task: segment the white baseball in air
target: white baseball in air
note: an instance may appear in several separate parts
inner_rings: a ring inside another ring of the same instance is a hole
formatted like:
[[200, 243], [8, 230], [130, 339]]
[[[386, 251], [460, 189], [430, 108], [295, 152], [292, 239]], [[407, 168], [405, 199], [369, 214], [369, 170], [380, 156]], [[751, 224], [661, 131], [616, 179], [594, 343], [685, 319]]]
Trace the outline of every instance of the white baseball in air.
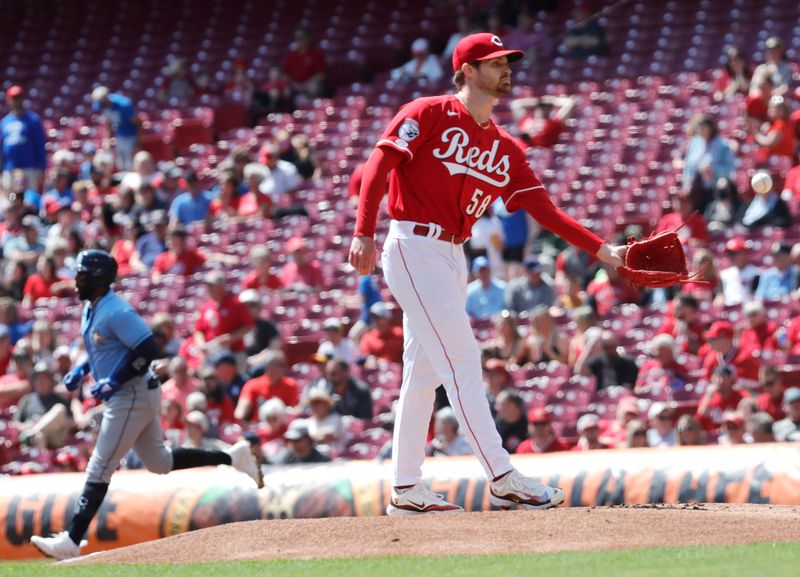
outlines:
[[761, 194], [769, 192], [772, 189], [773, 183], [771, 176], [766, 172], [761, 171], [754, 174], [751, 179], [751, 185], [754, 192]]

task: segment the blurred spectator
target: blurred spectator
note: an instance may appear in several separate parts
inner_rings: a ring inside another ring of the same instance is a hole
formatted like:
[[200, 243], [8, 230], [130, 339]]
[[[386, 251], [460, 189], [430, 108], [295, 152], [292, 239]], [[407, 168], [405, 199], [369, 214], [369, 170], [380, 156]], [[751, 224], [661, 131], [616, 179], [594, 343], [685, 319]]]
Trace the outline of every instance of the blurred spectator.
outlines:
[[165, 275], [178, 275], [186, 277], [190, 277], [201, 270], [207, 259], [205, 255], [187, 246], [187, 232], [182, 225], [176, 224], [170, 229], [166, 238], [167, 250], [156, 257], [152, 269], [152, 279], [155, 284]]
[[700, 423], [692, 415], [684, 414], [678, 420], [676, 428], [677, 434], [677, 446], [698, 446], [703, 444], [702, 434], [702, 429]]
[[142, 229], [153, 216], [157, 212], [166, 214], [167, 205], [156, 196], [155, 190], [151, 183], [147, 182], [142, 182], [134, 194], [135, 203], [129, 214], [130, 218], [134, 219]]
[[527, 274], [512, 280], [507, 284], [505, 294], [506, 307], [517, 314], [528, 311], [539, 305], [553, 305], [555, 294], [551, 279], [545, 275], [543, 265], [537, 255], [531, 255], [525, 258], [523, 264]]
[[778, 421], [786, 417], [783, 408], [783, 398], [785, 389], [780, 372], [775, 366], [762, 366], [759, 372], [758, 388], [763, 391], [756, 399], [758, 410], [768, 414], [776, 421]]
[[126, 216], [119, 219], [123, 230], [123, 236], [116, 240], [109, 251], [116, 261], [118, 268], [118, 279], [127, 276], [134, 272], [139, 273], [147, 271], [147, 267], [142, 263], [136, 250], [137, 227], [135, 222], [130, 218]]
[[288, 449], [278, 457], [275, 464], [281, 464], [285, 465], [307, 463], [325, 463], [331, 461], [330, 457], [323, 454], [317, 449], [309, 433], [308, 427], [303, 420], [295, 420], [290, 424], [284, 437], [288, 443]]
[[786, 390], [783, 397], [783, 407], [786, 417], [783, 419], [774, 423], [773, 430], [776, 440], [780, 442], [788, 441], [793, 442], [800, 441], [800, 388], [793, 387]]
[[603, 29], [599, 23], [598, 18], [593, 16], [589, 2], [585, 0], [580, 0], [576, 3], [573, 13], [572, 24], [563, 41], [568, 53], [572, 58], [579, 59], [595, 55], [600, 56], [607, 54], [608, 50]]
[[727, 306], [737, 305], [752, 300], [756, 286], [759, 282], [760, 269], [755, 265], [751, 263], [750, 243], [739, 236], [726, 241], [725, 249], [730, 262], [730, 266], [720, 271], [720, 277], [722, 292], [723, 304]]
[[300, 28], [295, 31], [295, 47], [285, 56], [282, 68], [294, 93], [313, 98], [321, 96], [325, 88], [326, 74], [327, 68], [323, 52], [318, 47], [314, 46], [311, 34], [307, 29]]
[[218, 425], [234, 422], [235, 418], [234, 414], [235, 410], [234, 402], [224, 389], [219, 379], [217, 378], [215, 369], [210, 366], [204, 366], [200, 371], [200, 392], [191, 394], [186, 398], [187, 410], [192, 408], [192, 399], [197, 394], [204, 395], [207, 404], [206, 413], [213, 424]]
[[769, 126], [765, 130], [753, 132], [754, 139], [761, 147], [758, 153], [758, 161], [763, 162], [772, 157], [786, 157], [794, 160], [796, 153], [796, 139], [795, 128], [790, 118], [790, 109], [788, 103], [780, 96], [773, 96], [769, 99], [768, 114]]
[[767, 350], [774, 350], [779, 348], [775, 338], [775, 333], [778, 327], [775, 322], [768, 319], [763, 305], [760, 301], [752, 301], [744, 304], [743, 309], [743, 313], [746, 324], [739, 336], [739, 345], [744, 349], [751, 349], [760, 351]]
[[775, 437], [773, 433], [774, 420], [772, 416], [762, 411], [751, 416], [746, 423], [746, 436], [749, 443], [770, 443], [775, 442]]
[[63, 446], [67, 438], [71, 424], [70, 413], [67, 399], [54, 392], [55, 382], [47, 364], [40, 361], [33, 369], [31, 378], [33, 387], [33, 392], [27, 394], [20, 399], [13, 421], [14, 426], [20, 431], [20, 443], [53, 448], [57, 448]]
[[321, 387], [313, 387], [309, 392], [307, 399], [310, 417], [304, 420], [311, 438], [317, 445], [320, 451], [327, 454], [338, 454], [344, 451], [346, 440], [346, 430], [341, 416], [334, 411], [334, 402], [328, 391]]
[[244, 368], [246, 352], [243, 337], [254, 327], [254, 321], [246, 306], [239, 301], [238, 297], [228, 292], [226, 278], [223, 272], [217, 271], [211, 271], [204, 278], [208, 293], [208, 298], [200, 308], [194, 329], [194, 339], [198, 347], [208, 355], [212, 355], [221, 350], [229, 350], [237, 356], [237, 363]]
[[329, 360], [334, 359], [343, 361], [347, 364], [355, 362], [357, 357], [357, 351], [352, 342], [345, 338], [343, 327], [339, 318], [331, 317], [324, 321], [322, 327], [326, 338], [321, 342], [316, 354], [325, 357]]
[[558, 436], [552, 426], [549, 414], [545, 407], [534, 407], [529, 412], [527, 417], [528, 421], [528, 438], [521, 442], [516, 451], [517, 454], [532, 454], [549, 453], [569, 450], [569, 446], [561, 439]]
[[784, 43], [782, 39], [775, 36], [770, 36], [765, 42], [765, 62], [756, 67], [753, 77], [769, 78], [774, 87], [773, 92], [777, 95], [784, 95], [793, 85], [793, 66], [786, 58]]
[[474, 263], [474, 260], [481, 256], [488, 258], [489, 264], [492, 273], [495, 277], [501, 273], [501, 257], [503, 245], [503, 229], [500, 220], [494, 214], [490, 205], [485, 212], [475, 222], [472, 227], [471, 236], [465, 248], [470, 264]]
[[436, 412], [434, 422], [434, 436], [426, 449], [426, 453], [430, 456], [440, 457], [441, 456], [457, 456], [472, 455], [472, 451], [464, 436], [459, 431], [459, 423], [451, 407], [445, 407]]
[[37, 262], [36, 273], [29, 276], [25, 284], [23, 291], [24, 298], [22, 304], [23, 308], [30, 310], [34, 307], [39, 299], [48, 299], [54, 296], [66, 296], [74, 287], [74, 282], [69, 279], [62, 278], [57, 275], [56, 265], [53, 258], [42, 255]]
[[291, 110], [292, 92], [287, 75], [277, 66], [273, 66], [269, 68], [267, 81], [256, 87], [253, 93], [253, 100], [252, 113], [255, 118], [260, 118], [272, 112], [285, 112]]
[[236, 176], [230, 172], [223, 172], [219, 179], [219, 186], [218, 195], [212, 199], [209, 208], [209, 214], [211, 218], [216, 220], [225, 219], [235, 219], [239, 214], [239, 206], [241, 198], [239, 192], [239, 182]]
[[648, 447], [648, 429], [646, 423], [638, 419], [634, 419], [627, 424], [626, 431], [626, 438], [624, 446], [627, 448], [644, 448]]
[[747, 419], [758, 411], [758, 404], [756, 398], [750, 396], [746, 396], [740, 401], [735, 412], [742, 416], [745, 419]]
[[262, 403], [259, 409], [259, 426], [257, 430], [257, 434], [262, 444], [270, 442], [278, 439], [282, 439], [288, 428], [286, 421], [287, 414], [286, 405], [278, 397], [274, 397]]
[[[326, 391], [332, 398], [334, 405], [334, 410], [341, 415], [348, 415], [359, 419], [370, 420], [373, 415], [373, 407], [371, 394], [369, 389], [365, 383], [351, 375], [348, 362], [340, 359], [332, 359], [325, 364], [325, 376], [314, 383], [304, 391], [304, 395], [308, 395], [313, 389], [320, 388]], [[306, 398], [304, 405], [308, 402]]]
[[575, 100], [568, 96], [543, 96], [515, 99], [510, 105], [513, 117], [516, 122], [521, 140], [531, 147], [553, 148], [558, 142], [558, 138], [566, 129], [565, 121], [571, 116], [576, 104]]
[[[266, 142], [262, 147], [259, 153], [259, 162], [266, 166], [268, 171], [261, 184], [259, 190], [270, 197], [274, 206], [280, 206], [285, 195], [301, 186], [302, 182], [299, 171], [293, 163], [280, 158], [280, 152], [276, 144], [272, 142]], [[273, 214], [276, 218], [279, 214]]]
[[211, 201], [208, 194], [204, 189], [200, 182], [196, 172], [193, 170], [189, 170], [183, 175], [188, 189], [175, 197], [171, 204], [169, 211], [170, 216], [173, 222], [187, 226], [198, 221], [204, 221], [207, 217], [209, 213]]
[[0, 297], [0, 323], [6, 326], [11, 340], [11, 344], [14, 345], [32, 330], [32, 321], [25, 321], [20, 319], [19, 311], [17, 302], [13, 298], [7, 297]]
[[500, 198], [493, 204], [493, 210], [500, 221], [502, 227], [503, 247], [501, 257], [505, 267], [501, 278], [506, 280], [521, 277], [524, 273], [523, 262], [525, 246], [528, 239], [528, 221], [529, 217], [525, 211], [521, 210], [509, 213]]
[[757, 194], [746, 206], [742, 207], [742, 213], [740, 221], [744, 226], [751, 230], [769, 226], [785, 228], [792, 224], [792, 217], [788, 206], [776, 191], [770, 189], [769, 191]]
[[32, 189], [37, 190], [41, 189], [43, 175], [46, 168], [46, 153], [45, 146], [46, 138], [41, 120], [37, 114], [27, 109], [24, 103], [25, 92], [23, 88], [15, 85], [10, 87], [6, 92], [6, 102], [10, 109], [8, 113], [0, 122], [0, 133], [2, 160], [2, 188], [8, 191], [12, 189], [13, 182], [12, 177], [13, 171], [22, 170], [26, 185]]
[[251, 105], [254, 89], [253, 84], [248, 74], [248, 62], [242, 58], [236, 58], [229, 68], [229, 74], [223, 89], [223, 95], [227, 98], [242, 103], [247, 107]]
[[214, 355], [211, 359], [211, 363], [214, 369], [216, 378], [221, 387], [234, 403], [238, 402], [245, 380], [240, 371], [237, 359], [233, 354], [227, 351], [222, 351]]
[[94, 110], [103, 112], [109, 132], [114, 134], [116, 138], [116, 162], [119, 169], [125, 171], [133, 169], [133, 155], [138, 142], [139, 128], [140, 122], [136, 114], [135, 108], [131, 100], [119, 93], [111, 93], [107, 87], [99, 86], [93, 90], [91, 97], [93, 101]]
[[497, 395], [495, 405], [496, 417], [495, 422], [502, 441], [503, 447], [510, 453], [515, 453], [518, 447], [528, 436], [528, 424], [521, 397], [515, 390], [508, 389], [501, 392]]
[[518, 329], [517, 316], [514, 312], [507, 310], [503, 310], [495, 318], [494, 326], [498, 336], [482, 344], [483, 356], [491, 358], [501, 359], [510, 363], [517, 363], [524, 349], [524, 340]]
[[47, 320], [42, 318], [34, 321], [30, 337], [30, 341], [33, 357], [37, 362], [41, 361], [45, 362], [48, 366], [52, 366], [54, 352], [58, 341], [54, 324]]
[[[5, 375], [7, 372], [11, 363], [12, 357], [13, 349], [9, 327], [4, 324], [0, 324], [0, 375]], [[2, 404], [2, 400], [0, 397], [0, 405]]]
[[602, 317], [607, 315], [615, 306], [627, 303], [638, 303], [641, 298], [641, 293], [637, 288], [621, 277], [614, 267], [604, 267], [599, 269], [594, 278], [589, 284], [586, 291], [597, 314]]
[[401, 82], [424, 81], [435, 83], [445, 75], [441, 65], [435, 55], [429, 53], [429, 42], [424, 38], [418, 38], [411, 44], [411, 60], [399, 67], [392, 70], [391, 75], [392, 80]]
[[694, 208], [703, 214], [714, 195], [714, 188], [719, 179], [729, 179], [733, 178], [735, 156], [726, 142], [720, 135], [716, 121], [709, 115], [704, 115], [697, 124], [697, 133], [689, 139], [684, 160], [683, 173], [683, 189], [694, 202]]
[[526, 52], [526, 57], [533, 59], [536, 55], [545, 50], [546, 44], [550, 42], [546, 28], [540, 32], [535, 31], [535, 17], [532, 9], [523, 3], [517, 13], [516, 26], [506, 31], [502, 37], [505, 45], [518, 47]]
[[530, 312], [530, 334], [525, 338], [523, 347], [519, 354], [517, 362], [523, 364], [527, 362], [536, 364], [554, 361], [561, 363], [566, 363], [568, 358], [569, 342], [568, 336], [558, 328], [548, 306], [544, 305], [539, 305]]
[[403, 331], [401, 327], [392, 325], [393, 314], [382, 301], [372, 305], [370, 313], [374, 328], [363, 335], [360, 342], [361, 353], [369, 360], [376, 361], [381, 361], [393, 363], [402, 363], [403, 349]]
[[761, 123], [768, 121], [768, 113], [769, 103], [773, 95], [774, 87], [770, 76], [766, 75], [758, 75], [754, 74], [752, 78], [749, 92], [746, 101], [746, 126], [749, 131], [759, 130]]
[[275, 397], [280, 398], [287, 407], [296, 407], [300, 401], [298, 386], [296, 381], [286, 375], [286, 360], [283, 354], [279, 352], [272, 352], [264, 365], [264, 375], [249, 380], [244, 384], [235, 412], [235, 417], [241, 421], [255, 421], [258, 417], [258, 408], [265, 401]]
[[44, 253], [45, 247], [39, 237], [41, 226], [41, 221], [35, 216], [30, 214], [23, 217], [21, 221], [21, 234], [8, 239], [3, 246], [3, 255], [6, 260], [11, 262], [24, 264], [29, 272], [33, 272], [35, 266], [40, 257]]
[[695, 251], [691, 261], [690, 268], [694, 276], [690, 281], [683, 284], [681, 288], [682, 292], [693, 294], [701, 301], [714, 301], [715, 295], [719, 294], [719, 275], [714, 258], [714, 254], [709, 250], [700, 248]]
[[[456, 20], [456, 31], [452, 33], [448, 40], [442, 55], [446, 59], [450, 59], [459, 41], [471, 33], [475, 29], [469, 16], [465, 14], [460, 14]], [[510, 46], [515, 44], [509, 43]]]
[[466, 306], [467, 314], [472, 318], [484, 319], [493, 317], [502, 311], [504, 306], [505, 283], [493, 277], [488, 258], [479, 255], [472, 263], [472, 272], [477, 278], [468, 285], [466, 291]]
[[191, 411], [184, 417], [186, 438], [180, 447], [187, 448], [213, 450], [225, 450], [229, 445], [217, 439], [206, 436], [209, 430], [210, 425], [207, 416], [199, 411]]
[[792, 263], [791, 258], [792, 245], [784, 242], [775, 242], [771, 250], [773, 266], [762, 272], [754, 295], [755, 299], [773, 301], [788, 297], [798, 285], [798, 267]]
[[310, 144], [309, 137], [305, 134], [299, 133], [291, 136], [288, 150], [281, 155], [282, 160], [290, 162], [296, 167], [299, 174], [304, 180], [312, 180], [320, 178], [321, 174], [321, 169], [315, 153]]
[[711, 384], [706, 387], [704, 396], [700, 400], [696, 417], [706, 431], [715, 431], [723, 423], [723, 416], [726, 411], [735, 411], [740, 401], [747, 395], [743, 392], [734, 388], [737, 382], [736, 369], [729, 365], [721, 365], [714, 368], [711, 378]]
[[265, 351], [282, 349], [283, 343], [278, 327], [271, 321], [261, 316], [262, 308], [259, 293], [253, 289], [247, 289], [240, 293], [239, 300], [247, 309], [254, 321], [253, 329], [244, 335], [244, 340], [248, 357], [248, 365], [253, 366], [259, 365]]
[[711, 379], [716, 367], [721, 365], [728, 366], [733, 369], [740, 380], [747, 380], [754, 383], [758, 378], [758, 373], [760, 364], [752, 349], [745, 349], [739, 344], [734, 344], [734, 333], [732, 325], [727, 321], [715, 321], [705, 335], [710, 349], [703, 359], [703, 370], [707, 379]]
[[68, 169], [54, 169], [52, 173], [53, 177], [52, 187], [43, 194], [41, 200], [41, 206], [47, 207], [52, 203], [71, 203], [75, 200], [72, 190], [71, 175]]
[[162, 385], [162, 398], [167, 399], [174, 399], [186, 411], [186, 400], [189, 395], [199, 389], [199, 381], [189, 374], [187, 361], [181, 357], [177, 356], [171, 359], [169, 363], [169, 373], [170, 379]]
[[161, 312], [154, 315], [151, 322], [151, 328], [155, 334], [157, 332], [162, 334], [164, 339], [164, 346], [161, 352], [166, 356], [171, 357], [177, 355], [179, 351], [181, 340], [176, 335], [175, 322], [172, 316], [168, 313]]
[[155, 187], [157, 198], [161, 201], [169, 204], [185, 190], [184, 181], [180, 180], [183, 174], [181, 169], [171, 161], [169, 162], [164, 162], [159, 165], [159, 174], [152, 180], [151, 184]]
[[188, 72], [185, 60], [179, 57], [170, 57], [165, 71], [166, 79], [159, 95], [162, 100], [177, 101], [189, 101], [194, 95], [193, 84]]
[[249, 252], [251, 270], [243, 277], [241, 288], [242, 290], [251, 289], [259, 290], [265, 288], [272, 290], [276, 290], [282, 287], [280, 276], [272, 274], [271, 270], [272, 264], [272, 256], [268, 248], [265, 245], [257, 244]]
[[672, 411], [666, 403], [657, 401], [652, 404], [648, 412], [648, 418], [652, 427], [647, 432], [647, 444], [651, 447], [671, 447], [677, 445], [677, 434], [674, 425], [674, 419]]
[[738, 222], [741, 215], [741, 208], [742, 204], [733, 181], [729, 179], [721, 179], [716, 181], [714, 188], [714, 199], [708, 204], [703, 215], [707, 223], [707, 227], [709, 231], [719, 231], [728, 229]]
[[573, 311], [573, 318], [575, 322], [575, 331], [569, 345], [568, 362], [569, 366], [573, 367], [575, 373], [582, 374], [582, 368], [588, 361], [592, 357], [599, 352], [600, 346], [600, 339], [602, 331], [599, 326], [595, 312], [588, 306], [581, 306]]
[[637, 400], [632, 397], [624, 397], [619, 400], [616, 409], [615, 420], [610, 423], [603, 432], [600, 438], [601, 442], [609, 446], [618, 448], [624, 447], [629, 436], [628, 431], [631, 422], [638, 421], [639, 415], [639, 410]]
[[667, 334], [659, 334], [654, 337], [651, 343], [651, 350], [652, 358], [644, 362], [639, 370], [635, 388], [637, 392], [682, 389], [690, 379], [688, 370], [676, 360], [676, 346], [674, 338]]
[[358, 289], [358, 294], [361, 300], [360, 311], [360, 316], [348, 333], [348, 338], [355, 343], [359, 343], [362, 336], [370, 329], [371, 323], [370, 308], [376, 303], [382, 301], [381, 296], [375, 280], [372, 275], [362, 275], [359, 280]]
[[726, 100], [736, 94], [741, 94], [745, 95], [749, 92], [750, 85], [751, 71], [742, 49], [736, 46], [729, 46], [726, 50], [723, 64], [723, 68], [715, 72], [713, 87], [714, 91], [714, 101]]
[[320, 262], [314, 258], [309, 258], [306, 239], [302, 237], [293, 237], [286, 242], [286, 252], [291, 258], [284, 266], [281, 273], [281, 281], [284, 288], [295, 290], [312, 290], [317, 291], [322, 290], [324, 283]]
[[166, 213], [162, 211], [155, 211], [146, 224], [146, 232], [135, 241], [136, 257], [144, 266], [152, 268], [157, 258], [167, 250], [167, 233], [169, 221]]
[[721, 434], [718, 440], [719, 445], [737, 445], [744, 444], [745, 440], [744, 435], [745, 435], [744, 418], [737, 412], [733, 411], [729, 411], [724, 414], [721, 429]]
[[497, 416], [495, 409], [497, 397], [500, 393], [511, 385], [511, 377], [506, 367], [506, 362], [498, 358], [490, 358], [484, 364], [484, 381], [486, 389], [486, 395], [493, 418]]
[[239, 216], [246, 218], [256, 217], [267, 218], [271, 218], [273, 211], [273, 201], [268, 195], [260, 191], [260, 187], [264, 180], [268, 175], [268, 169], [260, 163], [250, 162], [244, 168], [244, 180], [247, 190], [238, 200], [237, 208]]
[[599, 440], [600, 433], [599, 424], [600, 419], [596, 414], [588, 413], [581, 416], [577, 422], [577, 430], [580, 437], [572, 451], [585, 451], [590, 450], [605, 449], [610, 448]]
[[[695, 214], [695, 201], [683, 192], [673, 196], [671, 201], [673, 211], [666, 214], [659, 219], [655, 232], [659, 233], [667, 231], [677, 231], [679, 237], [684, 245], [693, 244], [706, 244], [710, 238], [705, 220], [701, 214]], [[704, 206], [709, 202], [711, 198], [699, 199], [696, 201], [705, 202]]]
[[601, 348], [602, 352], [591, 359], [588, 364], [588, 373], [595, 376], [598, 390], [609, 387], [618, 386], [633, 389], [638, 377], [638, 368], [633, 358], [626, 355], [621, 354], [617, 337], [612, 331], [603, 331], [601, 338]]

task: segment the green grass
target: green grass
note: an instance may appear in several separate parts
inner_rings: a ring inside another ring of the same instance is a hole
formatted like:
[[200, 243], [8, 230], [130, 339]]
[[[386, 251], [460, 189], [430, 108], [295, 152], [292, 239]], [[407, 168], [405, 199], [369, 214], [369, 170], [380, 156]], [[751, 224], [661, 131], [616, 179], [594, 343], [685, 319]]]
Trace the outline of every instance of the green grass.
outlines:
[[97, 576], [132, 577], [237, 577], [262, 576], [297, 577], [429, 577], [436, 576], [493, 577], [537, 576], [550, 577], [583, 577], [602, 576], [625, 577], [797, 577], [800, 564], [800, 543], [783, 543], [740, 546], [665, 548], [576, 553], [572, 552], [499, 556], [399, 557], [357, 559], [268, 561], [170, 565], [93, 565], [82, 567], [54, 567], [43, 561], [0, 563], [0, 577], [93, 577]]

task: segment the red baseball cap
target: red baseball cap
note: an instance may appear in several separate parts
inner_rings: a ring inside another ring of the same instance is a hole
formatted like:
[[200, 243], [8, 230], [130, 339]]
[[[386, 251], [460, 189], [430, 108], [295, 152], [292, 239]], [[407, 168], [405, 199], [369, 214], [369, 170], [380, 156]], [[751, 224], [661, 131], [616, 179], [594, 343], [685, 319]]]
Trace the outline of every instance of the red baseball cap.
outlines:
[[454, 71], [460, 70], [462, 64], [477, 61], [482, 61], [507, 56], [509, 62], [514, 62], [523, 58], [525, 52], [518, 50], [511, 50], [505, 49], [501, 39], [496, 35], [489, 33], [477, 33], [465, 37], [458, 42], [453, 53], [452, 62]]
[[23, 96], [25, 92], [21, 86], [15, 85], [7, 89], [6, 94], [6, 98], [9, 99], [19, 96]]
[[746, 245], [745, 239], [738, 237], [728, 240], [725, 246], [725, 250], [728, 252], [739, 252], [745, 249]]
[[733, 338], [734, 332], [733, 327], [729, 321], [716, 321], [711, 326], [710, 330], [705, 333], [706, 339], [711, 339], [723, 337], [729, 338]]
[[545, 407], [533, 407], [528, 414], [528, 423], [549, 423], [551, 422], [549, 414]]

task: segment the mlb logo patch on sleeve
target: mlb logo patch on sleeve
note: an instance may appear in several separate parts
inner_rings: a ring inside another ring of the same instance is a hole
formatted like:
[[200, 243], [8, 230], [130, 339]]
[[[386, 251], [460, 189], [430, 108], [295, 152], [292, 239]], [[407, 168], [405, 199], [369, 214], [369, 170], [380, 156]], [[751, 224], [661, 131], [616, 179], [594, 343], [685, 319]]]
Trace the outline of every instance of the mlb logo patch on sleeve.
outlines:
[[406, 119], [401, 125], [398, 130], [398, 136], [402, 139], [406, 141], [411, 141], [418, 137], [420, 133], [419, 129], [419, 125], [416, 120], [410, 119]]

